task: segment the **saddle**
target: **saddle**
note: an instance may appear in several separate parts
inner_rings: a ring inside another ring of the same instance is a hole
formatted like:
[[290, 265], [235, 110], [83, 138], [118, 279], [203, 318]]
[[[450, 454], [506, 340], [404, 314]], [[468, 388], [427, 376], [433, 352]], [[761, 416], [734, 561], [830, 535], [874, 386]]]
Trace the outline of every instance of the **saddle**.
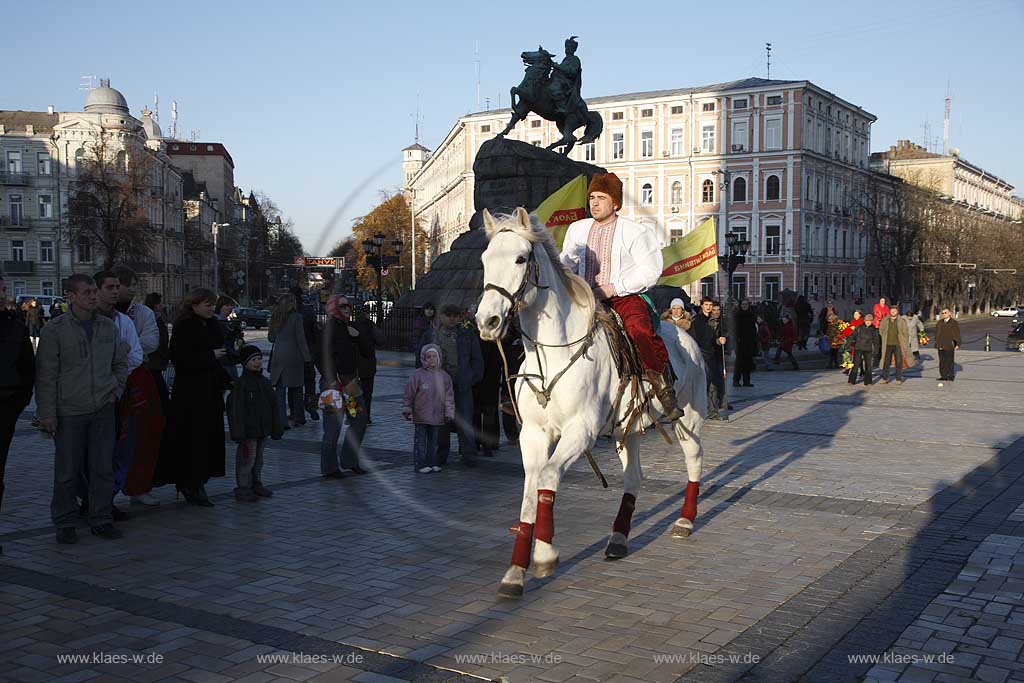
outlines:
[[[630, 434], [636, 421], [646, 412], [651, 418], [652, 423], [668, 443], [672, 442], [654, 415], [651, 400], [654, 396], [653, 387], [646, 385], [645, 372], [637, 347], [627, 333], [622, 319], [613, 308], [599, 303], [595, 312], [597, 325], [605, 331], [620, 380], [609, 414], [604, 423], [607, 429], [612, 432], [624, 422], [623, 439]], [[629, 408], [620, 420], [616, 420], [627, 388], [632, 388]]]

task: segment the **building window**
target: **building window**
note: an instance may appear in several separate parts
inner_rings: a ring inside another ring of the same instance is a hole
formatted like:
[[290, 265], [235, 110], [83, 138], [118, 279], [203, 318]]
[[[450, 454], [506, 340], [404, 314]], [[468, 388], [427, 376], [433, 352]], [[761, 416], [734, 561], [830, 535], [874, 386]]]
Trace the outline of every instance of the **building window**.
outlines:
[[52, 195], [38, 195], [39, 207], [39, 217], [46, 219], [53, 218]]
[[86, 151], [83, 147], [76, 150], [74, 157], [75, 161], [74, 169], [74, 173], [78, 175], [85, 171], [86, 159]]
[[733, 276], [732, 285], [732, 295], [737, 301], [741, 301], [747, 297], [747, 274], [737, 274]]
[[706, 153], [713, 153], [715, 150], [715, 125], [713, 124], [702, 126], [702, 151]]
[[684, 235], [683, 229], [679, 228], [670, 228], [669, 235], [670, 243], [674, 243], [681, 239]]
[[732, 201], [737, 202], [744, 202], [747, 200], [746, 183], [745, 178], [739, 177], [733, 182], [733, 188]]
[[731, 152], [742, 152], [748, 150], [748, 121], [732, 121]]
[[540, 119], [536, 119], [531, 121], [531, 127], [533, 128], [537, 128], [541, 127], [542, 122]]
[[675, 106], [672, 106], [670, 112], [673, 115], [679, 115], [683, 114], [683, 106], [679, 105]]
[[13, 194], [9, 196], [9, 216], [11, 225], [18, 226], [23, 225], [23, 209], [22, 196]]
[[49, 153], [42, 152], [37, 154], [37, 163], [38, 175], [45, 176], [51, 175], [51, 159]]
[[781, 225], [766, 225], [765, 230], [765, 256], [779, 256], [781, 249]]
[[641, 156], [645, 158], [653, 157], [654, 150], [653, 145], [653, 131], [641, 131]]
[[777, 96], [768, 96], [765, 103], [769, 106], [782, 105], [782, 96], [775, 95]]
[[702, 112], [711, 112], [715, 111], [715, 102], [702, 103]]
[[768, 301], [778, 301], [778, 298], [781, 287], [781, 277], [777, 275], [764, 275], [763, 300]]
[[87, 237], [83, 236], [78, 239], [76, 246], [76, 258], [79, 263], [92, 263], [91, 244]]
[[613, 160], [620, 160], [624, 158], [624, 133], [613, 133], [612, 138], [612, 156]]
[[54, 296], [54, 285], [53, 281], [47, 281], [43, 280], [41, 284], [41, 293], [46, 296]]
[[533, 146], [537, 146], [538, 147], [542, 146], [542, 141], [540, 140], [534, 140], [530, 142]]
[[710, 275], [701, 279], [701, 297], [713, 297], [715, 292], [715, 275]]
[[714, 184], [712, 180], [708, 179], [703, 181], [702, 186], [702, 203], [714, 203]]
[[481, 125], [480, 129], [481, 133], [488, 133], [492, 130], [490, 124], [483, 124], [485, 125]]
[[20, 296], [25, 294], [27, 290], [26, 282], [17, 280], [14, 283], [14, 297]]
[[671, 204], [677, 207], [682, 204], [682, 183], [679, 181], [674, 181], [671, 186]]
[[649, 206], [653, 204], [654, 192], [653, 187], [651, 183], [644, 183], [641, 188], [641, 206]]
[[52, 240], [43, 240], [39, 242], [40, 248], [40, 261], [43, 263], [52, 263], [54, 260], [54, 244]]
[[8, 151], [6, 156], [7, 160], [7, 173], [22, 173], [22, 157], [20, 151]]
[[683, 155], [683, 129], [679, 128], [675, 128], [671, 130], [670, 135], [671, 155], [675, 156], [679, 156]]
[[766, 181], [766, 190], [765, 195], [766, 201], [776, 200], [776, 201], [780, 199], [780, 178], [776, 175], [769, 175]]
[[765, 118], [765, 142], [764, 147], [768, 150], [775, 150], [782, 149], [781, 130], [782, 119], [779, 117]]
[[11, 240], [11, 256], [13, 261], [18, 262], [25, 261], [25, 244], [23, 240]]
[[612, 112], [612, 120], [623, 120], [624, 116], [624, 115], [622, 111]]
[[741, 99], [733, 99], [733, 109], [746, 109], [748, 105], [748, 101], [745, 97]]
[[651, 108], [641, 109], [641, 117], [644, 118], [648, 118], [653, 117], [653, 109]]
[[596, 144], [592, 142], [582, 145], [584, 153], [584, 161], [592, 162], [596, 160]]
[[846, 259], [847, 255], [847, 231], [843, 229], [842, 236], [842, 249], [841, 256]]
[[[730, 232], [734, 233], [737, 237], [737, 240], [747, 240], [748, 231], [748, 227], [745, 225], [734, 225], [730, 227]], [[755, 250], [751, 247], [751, 253]]]

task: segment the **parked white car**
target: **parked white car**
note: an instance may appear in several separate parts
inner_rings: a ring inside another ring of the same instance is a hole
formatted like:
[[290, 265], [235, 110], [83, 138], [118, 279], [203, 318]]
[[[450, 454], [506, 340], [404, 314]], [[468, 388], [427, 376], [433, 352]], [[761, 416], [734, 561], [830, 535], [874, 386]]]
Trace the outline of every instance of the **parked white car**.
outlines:
[[42, 309], [43, 317], [48, 320], [51, 316], [51, 307], [53, 303], [63, 303], [64, 299], [58, 296], [38, 294], [26, 293], [17, 296], [16, 301], [19, 308], [26, 300], [35, 299], [37, 303]]
[[1024, 312], [1024, 307], [1016, 306], [1011, 306], [993, 311], [991, 315], [994, 317], [1016, 317], [1020, 312]]

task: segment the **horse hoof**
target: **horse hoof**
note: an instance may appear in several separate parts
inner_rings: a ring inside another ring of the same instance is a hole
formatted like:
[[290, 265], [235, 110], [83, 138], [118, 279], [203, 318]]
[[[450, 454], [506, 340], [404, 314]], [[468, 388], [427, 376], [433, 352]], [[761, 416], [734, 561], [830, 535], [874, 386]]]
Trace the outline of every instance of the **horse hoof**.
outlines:
[[681, 518], [676, 521], [673, 527], [672, 534], [673, 538], [685, 538], [690, 536], [693, 530], [693, 523], [685, 518]]
[[504, 598], [508, 598], [512, 599], [521, 597], [523, 595], [524, 589], [523, 585], [519, 584], [503, 583], [500, 584], [498, 591], [498, 596]]
[[558, 565], [558, 560], [554, 560], [556, 561], [544, 563], [535, 563], [534, 568], [534, 578], [541, 579], [554, 575]]
[[621, 543], [609, 543], [605, 551], [605, 555], [607, 559], [620, 559], [626, 557], [628, 554], [628, 545]]

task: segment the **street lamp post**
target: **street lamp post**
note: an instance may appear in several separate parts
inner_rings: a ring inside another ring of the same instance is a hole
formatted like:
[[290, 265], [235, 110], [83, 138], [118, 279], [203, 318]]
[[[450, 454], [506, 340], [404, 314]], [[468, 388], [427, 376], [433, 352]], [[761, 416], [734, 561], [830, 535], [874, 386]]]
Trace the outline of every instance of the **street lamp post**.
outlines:
[[718, 257], [720, 267], [726, 270], [728, 278], [728, 284], [727, 301], [733, 297], [733, 275], [736, 269], [746, 261], [746, 255], [750, 245], [750, 241], [745, 239], [740, 239], [740, 236], [731, 232], [726, 234], [726, 242], [728, 249], [727, 254]]
[[214, 266], [214, 292], [216, 293], [220, 292], [219, 277], [218, 242], [218, 232], [221, 227], [227, 227], [231, 224], [225, 223], [219, 223], [213, 222], [211, 228], [212, 226]]
[[379, 325], [383, 319], [383, 273], [389, 266], [398, 264], [404, 244], [401, 240], [393, 240], [391, 244], [394, 252], [394, 256], [384, 254], [384, 245], [386, 238], [385, 234], [377, 233], [370, 239], [362, 241], [367, 263], [375, 269], [377, 276], [377, 310], [375, 322]]

